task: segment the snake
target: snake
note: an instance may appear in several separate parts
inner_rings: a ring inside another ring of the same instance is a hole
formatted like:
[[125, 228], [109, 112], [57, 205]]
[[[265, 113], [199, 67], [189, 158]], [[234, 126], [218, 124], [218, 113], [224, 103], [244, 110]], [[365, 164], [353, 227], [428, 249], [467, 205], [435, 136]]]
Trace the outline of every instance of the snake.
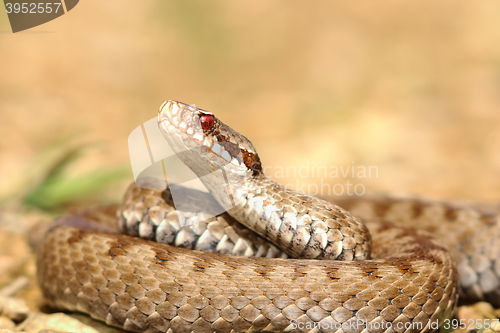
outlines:
[[85, 313], [112, 326], [135, 332], [427, 332], [438, 330], [453, 313], [456, 305], [484, 301], [500, 308], [500, 214], [487, 209], [412, 196], [370, 195], [320, 198], [286, 188], [265, 175], [259, 156], [249, 140], [224, 123], [211, 112], [180, 102], [170, 100], [163, 103], [158, 112], [158, 126], [164, 137], [180, 159], [199, 177], [209, 194], [173, 184], [161, 189], [148, 189], [132, 184], [126, 192], [122, 204], [84, 208], [67, 213], [48, 226], [34, 244], [37, 255], [37, 277], [47, 304], [54, 308]]

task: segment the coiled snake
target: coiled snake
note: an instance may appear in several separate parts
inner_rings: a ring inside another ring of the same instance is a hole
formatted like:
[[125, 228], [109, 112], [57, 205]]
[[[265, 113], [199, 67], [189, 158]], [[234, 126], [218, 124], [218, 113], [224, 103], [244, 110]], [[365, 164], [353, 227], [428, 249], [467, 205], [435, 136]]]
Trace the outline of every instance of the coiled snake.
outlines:
[[[412, 198], [364, 197], [347, 199], [329, 198], [333, 203], [287, 189], [264, 176], [258, 154], [247, 139], [224, 124], [211, 113], [179, 102], [167, 101], [160, 108], [158, 119], [160, 129], [181, 160], [198, 175], [217, 202], [200, 205], [199, 193], [186, 190], [186, 202], [177, 203], [168, 191], [145, 190], [133, 185], [126, 194], [123, 205], [95, 208], [69, 213], [50, 226], [38, 246], [38, 280], [48, 302], [52, 307], [84, 312], [111, 325], [139, 332], [424, 332], [436, 330], [443, 320], [451, 315], [459, 295], [462, 302], [486, 300], [500, 307], [500, 274], [499, 215], [470, 208]], [[193, 217], [200, 211], [208, 211], [218, 203], [228, 212], [200, 222]], [[133, 236], [123, 235], [117, 231], [118, 226]], [[184, 247], [160, 244], [151, 240], [157, 240]], [[234, 220], [254, 230], [248, 231]]]

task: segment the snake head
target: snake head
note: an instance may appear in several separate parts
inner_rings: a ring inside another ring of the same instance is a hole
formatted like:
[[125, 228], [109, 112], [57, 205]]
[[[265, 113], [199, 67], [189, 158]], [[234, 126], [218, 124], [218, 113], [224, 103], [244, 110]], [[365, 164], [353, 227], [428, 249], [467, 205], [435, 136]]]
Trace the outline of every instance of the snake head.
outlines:
[[227, 174], [241, 177], [256, 176], [262, 174], [262, 166], [254, 147], [248, 139], [220, 121], [213, 113], [198, 108], [194, 106], [175, 101], [169, 100], [163, 103], [159, 110], [158, 121], [160, 130], [172, 148], [182, 161], [192, 169], [199, 177], [207, 175], [216, 170], [224, 169]]

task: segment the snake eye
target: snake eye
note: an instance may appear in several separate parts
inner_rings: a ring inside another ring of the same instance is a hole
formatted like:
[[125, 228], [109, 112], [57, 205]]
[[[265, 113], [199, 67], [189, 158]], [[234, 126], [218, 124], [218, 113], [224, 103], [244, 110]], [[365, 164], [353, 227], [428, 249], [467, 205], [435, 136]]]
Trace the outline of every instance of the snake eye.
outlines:
[[202, 128], [202, 129], [206, 131], [211, 129], [214, 125], [214, 117], [213, 115], [203, 114], [205, 115], [201, 115], [199, 119], [200, 119], [200, 124]]

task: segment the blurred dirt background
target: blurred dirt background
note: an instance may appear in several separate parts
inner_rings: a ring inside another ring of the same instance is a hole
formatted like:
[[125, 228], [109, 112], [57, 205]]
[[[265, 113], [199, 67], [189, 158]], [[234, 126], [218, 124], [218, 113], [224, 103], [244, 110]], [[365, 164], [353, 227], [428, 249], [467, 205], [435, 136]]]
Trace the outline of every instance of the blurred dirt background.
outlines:
[[[26, 229], [42, 220], [47, 220], [72, 205], [118, 201], [126, 184], [132, 181], [127, 144], [129, 132], [154, 116], [163, 100], [174, 99], [212, 111], [220, 118], [251, 139], [275, 179], [297, 187], [308, 184], [360, 183], [367, 192], [406, 192], [441, 198], [478, 201], [498, 206], [500, 185], [500, 2], [458, 0], [403, 2], [394, 0], [366, 1], [253, 1], [151, 0], [136, 2], [86, 0], [58, 19], [27, 31], [12, 34], [5, 11], [0, 13], [0, 289], [18, 275], [33, 276], [35, 265], [24, 240]], [[376, 166], [377, 173], [367, 177], [319, 177], [313, 173], [321, 166], [333, 166], [340, 168]], [[32, 309], [43, 303], [31, 279], [29, 291], [23, 291]], [[295, 180], [293, 173], [279, 173], [279, 167], [290, 166], [311, 170]]]

